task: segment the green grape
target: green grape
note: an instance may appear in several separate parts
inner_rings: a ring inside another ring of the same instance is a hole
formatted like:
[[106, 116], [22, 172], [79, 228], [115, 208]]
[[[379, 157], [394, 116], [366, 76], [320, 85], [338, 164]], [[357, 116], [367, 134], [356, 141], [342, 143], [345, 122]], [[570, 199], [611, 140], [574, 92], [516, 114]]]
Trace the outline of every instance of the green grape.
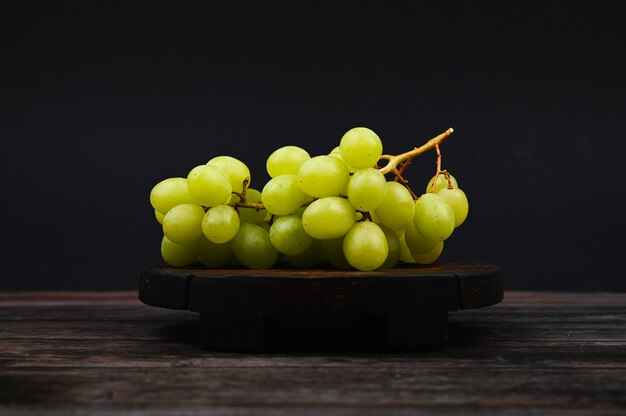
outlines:
[[270, 239], [274, 247], [280, 252], [287, 255], [297, 255], [303, 253], [311, 243], [311, 238], [305, 230], [302, 224], [302, 220], [298, 217], [294, 215], [287, 215], [276, 219], [271, 226], [269, 233]]
[[226, 265], [229, 259], [233, 257], [230, 242], [218, 244], [208, 240], [205, 238], [201, 238], [198, 247], [198, 259], [206, 268], [220, 268]]
[[229, 178], [223, 170], [213, 165], [200, 165], [191, 170], [187, 178], [187, 184], [189, 189], [189, 193], [202, 205], [209, 207], [226, 203], [231, 196], [232, 186]]
[[347, 165], [337, 158], [330, 156], [316, 156], [304, 162], [300, 167], [298, 173], [299, 184], [304, 193], [319, 198], [330, 196], [334, 196], [345, 193], [349, 178], [349, 173]]
[[437, 192], [437, 194], [443, 197], [453, 209], [455, 216], [455, 228], [461, 225], [465, 220], [468, 214], [469, 207], [467, 198], [464, 192], [460, 188], [456, 188], [452, 189], [444, 188]]
[[360, 169], [369, 168], [375, 166], [382, 154], [383, 147], [380, 138], [370, 129], [363, 127], [356, 127], [345, 133], [340, 142], [340, 150], [342, 158], [347, 165]]
[[438, 241], [435, 245], [432, 250], [424, 254], [413, 255], [413, 257], [416, 263], [421, 264], [430, 264], [434, 262], [438, 259], [441, 254], [443, 249], [444, 243], [443, 241]]
[[400, 261], [404, 262], [405, 263], [415, 263], [415, 260], [412, 255], [406, 243], [405, 238], [405, 230], [403, 229], [396, 232], [400, 241]]
[[249, 186], [250, 180], [251, 178], [249, 169], [242, 161], [230, 156], [217, 156], [208, 161], [206, 165], [212, 165], [222, 170], [228, 177], [232, 187], [232, 191], [239, 192], [243, 192], [243, 184], [246, 179], [247, 181], [246, 187]]
[[155, 217], [158, 223], [162, 225], [165, 214], [162, 213], [156, 210], [153, 212], [155, 213]]
[[170, 240], [177, 243], [185, 243], [197, 240], [202, 236], [202, 221], [205, 214], [201, 206], [194, 204], [181, 204], [171, 209], [165, 216], [163, 220], [163, 231], [165, 235]]
[[238, 214], [233, 207], [225, 205], [218, 205], [209, 209], [204, 216], [202, 222], [202, 231], [205, 237], [212, 242], [220, 244], [231, 240], [236, 234], [240, 225], [240, 219]]
[[274, 265], [278, 258], [278, 253], [271, 243], [268, 232], [260, 226], [249, 223], [242, 223], [237, 234], [230, 242], [234, 255], [241, 263], [244, 266], [251, 269], [269, 269]]
[[397, 264], [400, 259], [401, 253], [401, 244], [398, 236], [395, 231], [388, 227], [382, 224], [377, 224], [383, 232], [387, 241], [388, 248], [388, 252], [387, 257], [385, 261], [380, 267], [382, 269], [388, 269], [393, 267]]
[[413, 220], [415, 204], [409, 191], [404, 186], [397, 182], [387, 182], [385, 197], [375, 210], [375, 214], [379, 221], [394, 230], [398, 230], [404, 227]]
[[404, 234], [406, 244], [413, 256], [418, 255], [424, 254], [432, 250], [436, 243], [437, 242], [429, 240], [420, 235], [415, 228], [413, 222], [412, 222], [406, 226]]
[[302, 217], [302, 222], [305, 230], [311, 237], [319, 239], [331, 239], [341, 237], [351, 229], [355, 222], [355, 211], [351, 204], [346, 200], [340, 197], [325, 197], [314, 201], [305, 210]]
[[186, 178], [175, 177], [166, 179], [160, 182], [153, 187], [150, 194], [150, 201], [153, 208], [160, 213], [166, 214], [173, 207], [181, 204], [190, 203], [198, 204], [198, 202], [193, 198], [189, 192]]
[[[267, 210], [263, 209], [258, 210], [254, 208], [239, 207], [238, 209], [241, 223], [246, 222], [257, 224], [265, 220], [267, 214]], [[249, 187], [246, 191], [246, 202], [254, 203], [258, 203], [262, 201], [262, 196], [261, 192], [257, 190]], [[231, 201], [236, 202], [240, 201], [240, 196], [233, 194], [231, 200]]]
[[182, 267], [187, 266], [195, 262], [197, 258], [199, 241], [197, 240], [185, 243], [177, 243], [172, 241], [165, 236], [164, 235], [161, 244], [161, 253], [164, 261], [169, 265], [175, 267]]
[[310, 159], [309, 153], [305, 150], [296, 146], [284, 146], [274, 151], [268, 158], [266, 162], [266, 168], [269, 175], [273, 178], [281, 175], [288, 174], [297, 175], [300, 167], [303, 163]]
[[343, 246], [344, 236], [337, 238], [333, 239], [321, 240], [322, 244], [323, 258], [329, 263], [336, 268], [346, 270], [352, 267], [346, 258], [343, 250]]
[[343, 242], [343, 250], [346, 258], [351, 266], [361, 271], [371, 271], [380, 267], [386, 260], [388, 253], [388, 246], [385, 234], [376, 223], [368, 221], [362, 221], [354, 225], [346, 235]]
[[[444, 188], [448, 188], [449, 184], [445, 177], [445, 174], [441, 173], [438, 176], [436, 175], [431, 178], [426, 188], [425, 193], [437, 192]], [[458, 188], [458, 184], [456, 179], [450, 174], [449, 174], [450, 183], [453, 188]], [[436, 182], [434, 189], [434, 191], [432, 187], [435, 180]]]
[[362, 211], [368, 211], [373, 210], [380, 205], [385, 198], [387, 189], [386, 180], [384, 176], [378, 169], [371, 168], [357, 170], [350, 178], [347, 188], [347, 195], [349, 200], [356, 209]]
[[322, 240], [312, 239], [310, 243], [306, 250], [299, 254], [293, 255], [289, 255], [285, 256], [285, 260], [290, 264], [296, 267], [304, 269], [305, 268], [310, 268], [319, 264], [322, 262], [323, 255], [322, 248]]
[[420, 196], [415, 203], [415, 208], [414, 225], [417, 232], [426, 239], [433, 241], [442, 241], [448, 238], [454, 230], [455, 220], [454, 212], [452, 208], [443, 197], [435, 193], [428, 193]]
[[306, 196], [298, 184], [298, 177], [291, 174], [283, 174], [275, 177], [268, 182], [263, 189], [262, 194], [262, 200], [264, 205], [268, 212], [277, 215], [287, 215], [293, 213], [301, 207], [305, 200]]
[[[341, 157], [340, 147], [338, 146], [337, 146], [327, 155], [334, 157], [335, 157], [345, 162], [343, 159], [342, 155]], [[355, 173], [358, 169], [346, 164], [348, 167], [349, 173]]]

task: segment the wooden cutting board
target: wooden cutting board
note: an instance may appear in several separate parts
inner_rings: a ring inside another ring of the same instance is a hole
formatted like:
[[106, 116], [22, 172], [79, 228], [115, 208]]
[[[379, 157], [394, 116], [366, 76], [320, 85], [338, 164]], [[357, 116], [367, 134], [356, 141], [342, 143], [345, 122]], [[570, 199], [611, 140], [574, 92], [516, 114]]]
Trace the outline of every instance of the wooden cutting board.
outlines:
[[479, 263], [443, 263], [427, 266], [405, 265], [391, 269], [364, 272], [329, 269], [302, 270], [287, 268], [265, 270], [153, 267], [140, 272], [139, 297], [144, 304], [166, 308], [188, 310], [199, 313], [199, 341], [203, 348], [222, 351], [247, 352], [309, 351], [318, 350], [391, 351], [409, 351], [444, 346], [447, 339], [447, 312], [457, 310], [479, 308], [495, 304], [503, 299], [502, 271], [497, 265]]

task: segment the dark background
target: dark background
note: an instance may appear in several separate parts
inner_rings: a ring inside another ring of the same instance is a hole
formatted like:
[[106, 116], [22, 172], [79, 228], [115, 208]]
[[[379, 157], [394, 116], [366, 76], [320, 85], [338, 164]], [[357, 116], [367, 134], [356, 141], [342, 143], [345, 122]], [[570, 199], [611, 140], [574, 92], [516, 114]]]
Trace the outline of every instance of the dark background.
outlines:
[[[405, 151], [452, 126], [456, 132], [442, 147], [445, 167], [456, 176], [470, 199], [470, 217], [446, 244], [442, 260], [480, 260], [503, 266], [506, 289], [626, 290], [626, 278], [620, 267], [625, 244], [623, 181], [626, 75], [624, 7], [617, 2], [545, 2], [356, 2], [171, 2], [165, 6], [147, 3], [69, 2], [3, 2], [1, 16], [0, 177], [2, 193], [0, 289], [135, 289], [140, 269], [159, 262], [160, 230], [147, 199], [152, 185], [169, 176], [185, 176], [191, 168], [223, 153], [243, 159], [253, 171], [252, 186], [260, 189], [268, 178], [264, 168], [265, 159], [276, 147], [294, 143], [314, 154], [327, 154], [351, 126], [369, 126], [382, 137], [386, 154]], [[408, 176], [419, 190], [434, 173], [435, 155], [430, 153], [412, 163]]]

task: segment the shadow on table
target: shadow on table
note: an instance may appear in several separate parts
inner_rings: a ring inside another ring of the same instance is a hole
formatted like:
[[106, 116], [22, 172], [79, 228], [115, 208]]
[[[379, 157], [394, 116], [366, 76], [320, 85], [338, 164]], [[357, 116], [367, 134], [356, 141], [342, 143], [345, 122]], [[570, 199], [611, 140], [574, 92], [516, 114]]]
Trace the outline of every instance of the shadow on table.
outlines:
[[197, 318], [192, 320], [185, 320], [181, 322], [165, 322], [155, 330], [155, 335], [166, 341], [174, 342], [186, 345], [198, 345], [198, 323]]
[[[266, 321], [264, 326], [265, 352], [280, 353], [302, 352], [307, 353], [344, 353], [348, 352], [361, 353], [377, 353], [390, 351], [386, 347], [387, 328], [385, 316], [364, 316], [331, 314], [327, 316], [322, 315], [310, 316], [283, 316]], [[474, 319], [451, 313], [448, 322], [448, 343], [437, 343], [419, 346], [403, 352], [435, 351], [442, 349], [453, 349], [484, 345], [497, 336], [501, 337], [508, 329], [484, 324], [478, 316]], [[182, 317], [180, 321], [165, 321], [155, 328], [154, 335], [165, 341], [194, 346], [200, 349], [199, 338], [199, 322], [196, 314]], [[513, 327], [509, 331], [516, 331]]]
[[[441, 343], [430, 343], [406, 349], [398, 348], [389, 348], [388, 341], [387, 320], [384, 315], [321, 314], [313, 315], [288, 315], [272, 316], [265, 319], [263, 329], [263, 351], [247, 351], [251, 352], [286, 353], [369, 353], [427, 351], [441, 349], [445, 345]], [[196, 345], [200, 350], [199, 335], [199, 321], [190, 319], [179, 322], [163, 322], [156, 331], [155, 335], [166, 341], [189, 345]]]

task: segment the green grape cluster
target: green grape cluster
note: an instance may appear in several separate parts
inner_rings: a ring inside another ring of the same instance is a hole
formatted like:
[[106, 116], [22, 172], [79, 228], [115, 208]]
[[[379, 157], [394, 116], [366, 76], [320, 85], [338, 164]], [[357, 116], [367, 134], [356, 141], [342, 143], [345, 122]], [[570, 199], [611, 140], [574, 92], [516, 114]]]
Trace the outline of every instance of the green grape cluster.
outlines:
[[338, 146], [328, 154], [311, 157], [307, 150], [294, 146], [277, 148], [266, 160], [266, 169], [271, 178], [260, 191], [251, 187], [250, 170], [241, 160], [228, 156], [219, 156], [191, 169], [186, 178], [176, 177], [165, 179], [154, 186], [150, 194], [150, 201], [164, 234], [161, 244], [161, 255], [168, 265], [180, 267], [200, 264], [208, 268], [243, 267], [254, 269], [268, 269], [279, 263], [305, 268], [327, 265], [338, 268], [365, 271], [394, 267], [398, 262], [425, 264], [433, 263], [441, 254], [444, 242], [468, 215], [468, 200], [454, 177], [445, 171], [440, 171], [431, 179], [422, 195], [417, 197], [397, 170], [388, 178], [377, 165], [383, 153], [382, 140], [369, 128], [357, 127], [345, 132]]

